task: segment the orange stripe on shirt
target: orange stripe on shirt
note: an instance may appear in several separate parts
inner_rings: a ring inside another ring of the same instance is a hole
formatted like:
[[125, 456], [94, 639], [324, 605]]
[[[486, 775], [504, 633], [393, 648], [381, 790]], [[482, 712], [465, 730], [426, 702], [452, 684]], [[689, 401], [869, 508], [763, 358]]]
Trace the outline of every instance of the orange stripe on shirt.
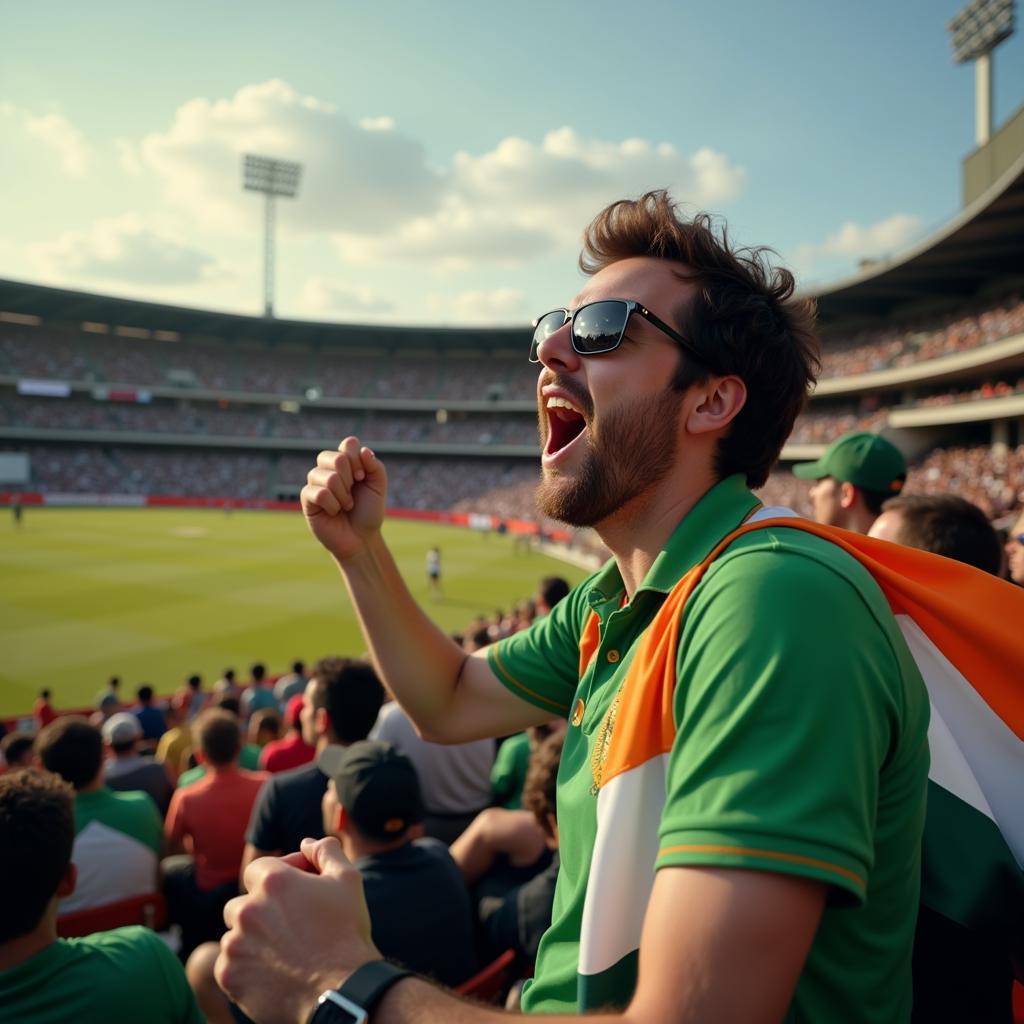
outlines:
[[776, 860], [784, 862], [804, 865], [835, 873], [852, 881], [863, 890], [866, 886], [865, 881], [855, 873], [847, 869], [829, 862], [803, 855], [739, 846], [708, 844], [688, 844], [668, 847], [659, 851], [658, 857], [679, 853], [704, 853], [749, 856]]

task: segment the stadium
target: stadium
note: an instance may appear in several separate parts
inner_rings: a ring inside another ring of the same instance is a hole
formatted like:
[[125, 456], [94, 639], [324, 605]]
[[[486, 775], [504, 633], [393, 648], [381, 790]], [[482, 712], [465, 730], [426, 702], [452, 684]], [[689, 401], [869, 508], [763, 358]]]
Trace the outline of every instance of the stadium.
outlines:
[[[993, 128], [987, 60], [1013, 30], [1013, 3], [977, 0], [951, 24], [957, 61], [977, 61], [978, 144], [962, 161], [960, 210], [911, 245], [796, 295], [814, 301], [821, 370], [767, 480], [725, 535], [707, 511], [685, 575], [662, 584], [680, 519], [633, 579], [611, 540], [537, 512], [542, 457], [550, 460], [551, 404], [540, 409], [530, 326], [408, 326], [274, 316], [274, 200], [296, 196], [303, 168], [275, 158], [242, 153], [245, 187], [266, 199], [262, 317], [0, 278], [0, 740], [0, 856], [9, 876], [53, 878], [41, 924], [0, 935], [0, 1019], [8, 998], [34, 1023], [61, 1019], [48, 985], [113, 1020], [250, 1020], [364, 1021], [393, 984], [392, 1019], [443, 1019], [425, 979], [461, 996], [528, 1012], [603, 1012], [630, 1005], [652, 931], [675, 935], [655, 897], [665, 876], [717, 876], [725, 893], [739, 876], [779, 888], [741, 891], [743, 909], [778, 906], [770, 930], [731, 933], [718, 957], [745, 947], [747, 986], [775, 993], [780, 1019], [1024, 1023], [1020, 778], [1022, 723], [1015, 622], [1024, 594], [1004, 552], [998, 574], [927, 555], [817, 524], [807, 479], [794, 474], [851, 431], [878, 434], [900, 450], [909, 495], [956, 495], [977, 507], [1006, 551], [1024, 522], [1024, 104]], [[375, 565], [352, 567], [300, 513], [300, 493], [318, 457], [352, 435], [387, 467], [386, 522], [357, 551]], [[347, 928], [362, 960], [339, 986], [332, 942]], [[717, 1003], [717, 1019], [768, 1020], [770, 999], [742, 1014], [744, 995]], [[763, 567], [742, 578], [719, 553], [746, 542]], [[740, 615], [711, 618], [703, 582], [738, 601]], [[632, 306], [625, 308], [617, 342], [634, 383], [648, 370], [624, 342]], [[329, 991], [296, 1014], [290, 990], [315, 978]], [[243, 1001], [260, 988], [255, 949], [282, 1005]], [[804, 928], [806, 941], [793, 965], [772, 956]], [[20, 926], [26, 899], [9, 890], [0, 901]], [[58, 963], [54, 952], [97, 948], [105, 956]], [[250, 977], [224, 966], [246, 940]], [[778, 557], [805, 566], [779, 591]], [[509, 705], [530, 706], [503, 731]], [[23, 936], [46, 939], [21, 957]]]

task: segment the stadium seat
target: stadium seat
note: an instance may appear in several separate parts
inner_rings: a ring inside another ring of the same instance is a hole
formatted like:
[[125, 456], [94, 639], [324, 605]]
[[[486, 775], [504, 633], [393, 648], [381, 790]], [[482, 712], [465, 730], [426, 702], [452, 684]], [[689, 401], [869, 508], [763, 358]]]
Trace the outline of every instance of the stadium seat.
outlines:
[[460, 995], [469, 996], [485, 1002], [496, 1002], [511, 980], [512, 970], [516, 957], [513, 950], [506, 950], [491, 963], [461, 985], [456, 990]]
[[70, 913], [58, 918], [57, 925], [58, 935], [62, 938], [80, 937], [97, 932], [130, 925], [142, 925], [158, 931], [166, 927], [166, 905], [162, 893], [154, 892], [104, 905]]
[[1018, 981], [1014, 983], [1013, 990], [1013, 1008], [1014, 1024], [1024, 1024], [1024, 984]]

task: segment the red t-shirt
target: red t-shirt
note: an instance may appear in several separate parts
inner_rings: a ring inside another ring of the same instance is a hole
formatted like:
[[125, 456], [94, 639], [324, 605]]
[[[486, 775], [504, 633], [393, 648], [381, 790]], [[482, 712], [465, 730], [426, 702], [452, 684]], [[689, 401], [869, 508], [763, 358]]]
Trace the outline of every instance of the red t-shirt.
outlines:
[[40, 728], [47, 726], [58, 717], [52, 705], [45, 699], [40, 697], [35, 702], [33, 710], [33, 715]]
[[312, 761], [316, 753], [315, 748], [306, 744], [299, 733], [293, 732], [288, 736], [282, 739], [268, 742], [261, 752], [260, 761], [261, 767], [267, 771], [274, 773], [302, 766]]
[[198, 781], [174, 792], [163, 828], [169, 842], [176, 843], [186, 837], [190, 838], [196, 866], [196, 885], [205, 892], [238, 877], [245, 843], [245, 835], [252, 808], [262, 784], [268, 776], [265, 772], [252, 772], [233, 767], [209, 771]]

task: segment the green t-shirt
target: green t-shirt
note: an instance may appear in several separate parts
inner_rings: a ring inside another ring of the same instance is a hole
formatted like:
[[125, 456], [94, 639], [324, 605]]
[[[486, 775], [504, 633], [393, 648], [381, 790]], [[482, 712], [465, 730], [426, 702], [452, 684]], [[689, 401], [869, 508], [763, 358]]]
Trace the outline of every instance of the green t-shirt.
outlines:
[[[239, 757], [239, 767], [246, 770], [253, 771], [260, 771], [259, 760], [261, 748], [255, 744], [244, 744], [241, 749]], [[206, 773], [206, 765], [199, 764], [181, 773], [176, 784], [176, 788], [183, 788], [203, 778]]]
[[59, 939], [27, 961], [7, 971], [0, 971], [0, 1019], [26, 1024], [135, 1024], [203, 1024], [204, 1020], [180, 962], [159, 937], [147, 929], [135, 925], [71, 940]]
[[[681, 615], [673, 705], [675, 740], [664, 765], [665, 797], [652, 869], [694, 865], [769, 870], [821, 880], [829, 886], [829, 900], [791, 1004], [790, 1020], [892, 1022], [909, 1019], [911, 950], [916, 915], [926, 786], [928, 704], [924, 686], [883, 594], [866, 570], [835, 545], [807, 533], [771, 526], [741, 537], [717, 558], [693, 592]], [[578, 587], [543, 620], [487, 649], [492, 668], [509, 689], [537, 706], [570, 718], [557, 782], [561, 865], [550, 929], [541, 942], [534, 981], [524, 990], [523, 1006], [531, 1012], [567, 1012], [628, 1003], [635, 985], [636, 945], [597, 974], [583, 971], [580, 934], [597, 828], [597, 794], [605, 718], [630, 666], [638, 641], [671, 588], [758, 505], [739, 476], [723, 480], [703, 497], [676, 530], [629, 603], [614, 561]], [[581, 674], [580, 642], [592, 610], [601, 622], [593, 656]], [[609, 919], [606, 930], [613, 935], [623, 924]]]
[[520, 809], [523, 788], [529, 764], [530, 744], [528, 733], [522, 732], [509, 737], [499, 747], [491, 772], [491, 785], [493, 797], [498, 804], [507, 809]]

